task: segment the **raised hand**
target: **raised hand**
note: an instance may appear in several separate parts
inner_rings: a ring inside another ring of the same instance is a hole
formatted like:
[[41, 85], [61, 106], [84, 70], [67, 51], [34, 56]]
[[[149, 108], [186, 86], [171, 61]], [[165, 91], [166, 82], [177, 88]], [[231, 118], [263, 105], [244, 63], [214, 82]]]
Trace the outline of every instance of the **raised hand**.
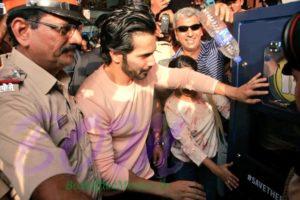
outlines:
[[261, 88], [265, 88], [269, 86], [269, 83], [265, 82], [267, 81], [267, 78], [263, 78], [259, 76], [261, 76], [261, 73], [258, 73], [249, 81], [243, 85], [238, 88], [237, 87], [236, 100], [237, 100], [250, 104], [254, 104], [260, 102], [261, 102], [261, 100], [257, 98], [252, 99], [251, 97], [256, 96], [264, 95], [268, 94], [268, 90], [255, 90]]
[[234, 22], [233, 21], [233, 14], [234, 14], [230, 7], [223, 3], [216, 3], [214, 8], [215, 10], [215, 15], [218, 16], [219, 16], [220, 20], [230, 23]]
[[161, 12], [161, 11], [167, 7], [170, 1], [171, 0], [151, 0], [151, 11], [156, 15]]

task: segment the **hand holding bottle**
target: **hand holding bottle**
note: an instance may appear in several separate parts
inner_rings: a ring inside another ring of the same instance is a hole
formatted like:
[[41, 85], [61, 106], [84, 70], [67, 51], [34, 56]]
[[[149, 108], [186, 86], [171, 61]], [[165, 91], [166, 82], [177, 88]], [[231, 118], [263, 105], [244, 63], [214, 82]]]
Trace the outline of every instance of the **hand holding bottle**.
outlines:
[[[237, 42], [231, 34], [228, 29], [226, 25], [220, 18], [224, 18], [230, 20], [231, 20], [229, 8], [227, 10], [223, 5], [217, 4], [213, 6], [204, 7], [206, 6], [202, 5], [201, 6], [200, 21], [203, 26], [205, 29], [209, 34], [216, 42], [220, 51], [227, 57], [233, 59], [236, 63], [240, 63], [241, 62], [241, 58], [239, 55], [239, 47]], [[216, 17], [215, 13], [217, 13], [220, 17]]]
[[215, 15], [219, 17], [220, 20], [228, 23], [232, 23], [233, 21], [233, 14], [234, 14], [230, 8], [230, 7], [223, 3], [216, 3], [214, 6]]

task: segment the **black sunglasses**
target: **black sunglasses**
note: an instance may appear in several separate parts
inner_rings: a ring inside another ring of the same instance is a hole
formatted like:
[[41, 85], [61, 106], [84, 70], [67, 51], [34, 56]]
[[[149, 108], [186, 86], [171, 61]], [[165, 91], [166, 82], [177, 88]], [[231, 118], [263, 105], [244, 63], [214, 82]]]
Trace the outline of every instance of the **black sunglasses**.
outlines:
[[199, 28], [203, 26], [200, 24], [194, 24], [190, 26], [180, 26], [176, 28], [179, 32], [184, 32], [188, 31], [189, 28], [194, 31], [199, 29]]

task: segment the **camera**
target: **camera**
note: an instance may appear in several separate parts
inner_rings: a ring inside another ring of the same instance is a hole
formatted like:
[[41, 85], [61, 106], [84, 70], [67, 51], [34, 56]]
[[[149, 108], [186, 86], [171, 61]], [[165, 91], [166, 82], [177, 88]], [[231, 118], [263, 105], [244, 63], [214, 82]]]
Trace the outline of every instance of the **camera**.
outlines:
[[99, 42], [100, 38], [99, 40], [99, 31], [97, 27], [93, 25], [91, 26], [84, 26], [83, 28], [82, 35], [81, 35], [83, 39], [87, 42], [87, 45], [88, 49], [91, 49], [96, 47]]
[[168, 14], [164, 13], [165, 14], [162, 14], [161, 18], [160, 22], [161, 20], [161, 28], [160, 26], [162, 34], [167, 35], [165, 34], [169, 34], [169, 28], [170, 22], [170, 18]]

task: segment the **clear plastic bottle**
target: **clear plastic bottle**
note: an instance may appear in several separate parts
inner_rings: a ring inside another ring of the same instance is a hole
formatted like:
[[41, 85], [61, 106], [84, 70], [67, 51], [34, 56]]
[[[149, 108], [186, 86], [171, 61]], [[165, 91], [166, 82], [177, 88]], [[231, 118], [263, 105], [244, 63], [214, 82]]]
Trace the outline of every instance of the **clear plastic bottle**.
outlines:
[[216, 16], [214, 10], [214, 6], [210, 6], [206, 7], [203, 5], [201, 5], [200, 20], [201, 23], [206, 30], [209, 34], [216, 42], [221, 52], [227, 57], [234, 60], [236, 63], [240, 63], [242, 59], [239, 55], [239, 47], [237, 42], [229, 31], [225, 23]]

